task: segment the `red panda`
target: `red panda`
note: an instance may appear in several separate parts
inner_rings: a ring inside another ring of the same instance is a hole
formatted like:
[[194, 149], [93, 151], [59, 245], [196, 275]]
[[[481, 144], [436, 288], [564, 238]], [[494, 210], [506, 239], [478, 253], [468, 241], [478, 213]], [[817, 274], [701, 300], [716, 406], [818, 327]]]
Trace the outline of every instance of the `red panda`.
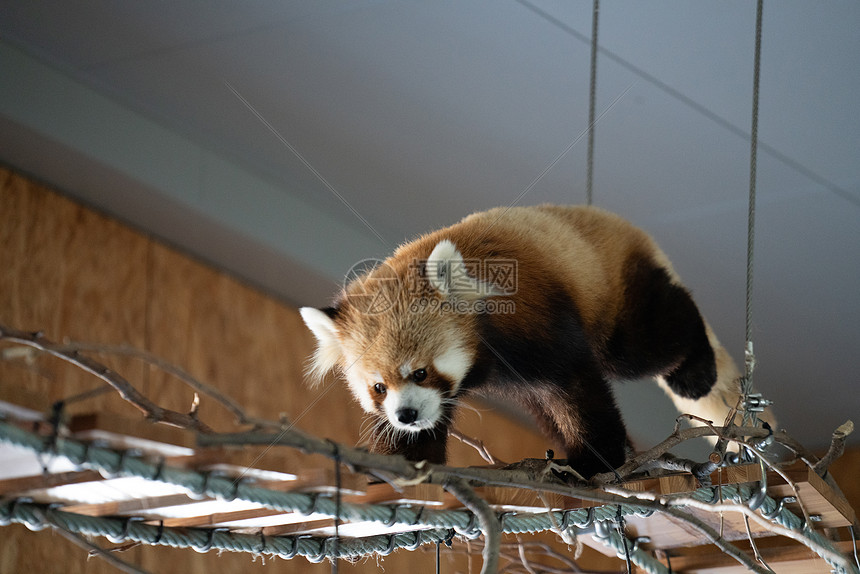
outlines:
[[398, 248], [384, 263], [347, 284], [333, 306], [325, 309], [301, 308], [303, 320], [318, 339], [310, 370], [318, 376], [338, 369], [364, 410], [374, 419], [373, 450], [438, 463], [445, 463], [447, 431], [459, 398], [474, 392], [510, 401], [531, 413], [546, 437], [558, 445], [578, 472], [587, 477], [623, 464], [629, 441], [608, 380], [622, 378], [654, 377], [681, 409], [720, 423], [739, 395], [738, 370], [701, 315], [667, 258], [648, 234], [616, 215], [590, 206], [545, 206], [501, 208], [473, 214], [454, 225], [423, 236]]

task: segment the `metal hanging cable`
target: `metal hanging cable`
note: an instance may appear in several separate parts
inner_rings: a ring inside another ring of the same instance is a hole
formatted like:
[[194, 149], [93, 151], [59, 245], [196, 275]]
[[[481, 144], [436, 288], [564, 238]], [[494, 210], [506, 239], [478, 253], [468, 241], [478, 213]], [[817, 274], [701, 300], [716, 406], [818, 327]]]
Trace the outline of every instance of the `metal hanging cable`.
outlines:
[[590, 64], [589, 116], [588, 125], [587, 173], [587, 182], [586, 197], [587, 205], [592, 205], [593, 199], [594, 144], [596, 93], [597, 58], [598, 46], [598, 31], [599, 9], [599, 0], [593, 0], [593, 7], [592, 30]]
[[744, 421], [755, 419], [754, 412], [750, 412], [753, 380], [753, 373], [755, 366], [755, 360], [752, 337], [752, 322], [753, 310], [752, 299], [754, 275], [755, 208], [756, 200], [757, 159], [758, 137], [759, 95], [763, 5], [763, 0], [757, 0], [755, 35], [752, 114], [750, 158], [750, 167], [747, 252], [746, 283], [745, 347], [745, 365], [744, 376], [742, 380], [742, 391], [744, 403]]

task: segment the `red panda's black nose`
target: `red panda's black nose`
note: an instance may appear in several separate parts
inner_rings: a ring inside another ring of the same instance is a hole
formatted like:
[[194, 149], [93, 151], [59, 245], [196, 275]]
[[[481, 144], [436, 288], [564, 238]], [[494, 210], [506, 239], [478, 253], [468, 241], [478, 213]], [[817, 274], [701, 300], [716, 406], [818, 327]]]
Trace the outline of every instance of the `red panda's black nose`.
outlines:
[[416, 409], [412, 408], [403, 408], [397, 411], [397, 417], [399, 422], [403, 424], [410, 424], [415, 422], [418, 417], [418, 413]]

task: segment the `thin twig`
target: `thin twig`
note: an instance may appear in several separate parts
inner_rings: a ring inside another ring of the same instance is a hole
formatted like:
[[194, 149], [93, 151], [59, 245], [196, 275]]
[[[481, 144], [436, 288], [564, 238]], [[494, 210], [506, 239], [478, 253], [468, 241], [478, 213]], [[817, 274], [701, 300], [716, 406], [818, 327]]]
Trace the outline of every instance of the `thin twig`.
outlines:
[[571, 534], [570, 529], [561, 530], [561, 526], [552, 511], [552, 509], [546, 497], [545, 493], [541, 491], [535, 492], [546, 510], [551, 522], [553, 526], [553, 530], [557, 533], [566, 544], [576, 546], [576, 553], [577, 555], [581, 553], [581, 541], [579, 541], [575, 534]]
[[[739, 427], [735, 426], [727, 427], [704, 426], [681, 429], [680, 422], [676, 421], [675, 427], [672, 433], [659, 444], [635, 456], [613, 472], [599, 474], [592, 478], [593, 482], [601, 483], [615, 480], [615, 472], [623, 478], [628, 477], [646, 463], [652, 461], [681, 443], [692, 439], [716, 435], [731, 440], [739, 440], [745, 437], [764, 438], [771, 434], [766, 429], [758, 427]], [[817, 457], [782, 431], [777, 431], [772, 433], [775, 441], [786, 446], [797, 454], [805, 463], [811, 467], [818, 461]], [[686, 417], [693, 417], [690, 415], [683, 415], [678, 419]]]
[[148, 572], [126, 562], [118, 558], [109, 551], [91, 542], [79, 534], [54, 525], [54, 530], [67, 539], [88, 552], [92, 556], [97, 556], [115, 568], [128, 574], [148, 574]]
[[151, 401], [137, 390], [133, 385], [120, 375], [98, 362], [80, 355], [76, 352], [62, 350], [60, 346], [47, 339], [40, 333], [30, 333], [16, 330], [0, 325], [0, 339], [29, 346], [66, 361], [90, 373], [104, 381], [116, 390], [122, 398], [131, 404], [145, 415], [147, 419], [153, 422], [166, 424], [203, 433], [213, 433], [213, 429], [206, 424], [192, 416], [161, 407]]
[[454, 428], [448, 430], [448, 435], [459, 440], [465, 444], [475, 449], [484, 460], [491, 464], [498, 464], [505, 465], [507, 463], [496, 457], [488, 450], [484, 442], [476, 438], [466, 436], [458, 430]]
[[[592, 570], [584, 571], [571, 559], [555, 550], [547, 544], [539, 542], [527, 541], [513, 543], [509, 542], [500, 544], [500, 557], [515, 563], [519, 563], [519, 547], [525, 548], [526, 552], [538, 554], [559, 562], [563, 564], [563, 568], [556, 567], [543, 564], [536, 564], [532, 558], [531, 564], [539, 571], [556, 574], [600, 574]], [[465, 548], [461, 546], [453, 546], [444, 550], [451, 554], [469, 554], [482, 552], [483, 544], [478, 540], [474, 540]], [[425, 551], [434, 551], [429, 548]]]
[[60, 352], [87, 352], [105, 355], [124, 356], [142, 361], [157, 368], [165, 373], [178, 379], [196, 391], [213, 399], [219, 403], [234, 416], [238, 425], [250, 425], [256, 428], [281, 429], [284, 422], [264, 419], [250, 416], [245, 411], [237, 402], [214, 387], [199, 380], [183, 369], [147, 351], [126, 345], [111, 345], [93, 344], [81, 342], [71, 342], [57, 345], [53, 348]]
[[833, 432], [831, 444], [827, 452], [822, 459], [815, 464], [814, 468], [815, 472], [821, 476], [825, 475], [830, 465], [844, 453], [844, 447], [847, 437], [854, 431], [854, 426], [852, 421], [848, 420]]
[[745, 528], [751, 548], [757, 561], [770, 572], [773, 572], [769, 565], [765, 561], [763, 557], [762, 557], [754, 540], [749, 523], [749, 518], [746, 516], [744, 516], [744, 520]]
[[518, 536], [517, 538], [518, 555], [520, 559], [524, 569], [530, 574], [538, 574], [531, 566], [526, 556], [524, 547], [521, 542]]

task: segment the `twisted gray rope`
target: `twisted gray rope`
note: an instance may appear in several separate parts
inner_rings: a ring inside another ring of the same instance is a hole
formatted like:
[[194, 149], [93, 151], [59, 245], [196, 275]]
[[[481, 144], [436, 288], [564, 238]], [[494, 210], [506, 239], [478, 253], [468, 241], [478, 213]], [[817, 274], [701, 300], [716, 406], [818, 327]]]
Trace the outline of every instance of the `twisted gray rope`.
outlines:
[[[334, 537], [316, 538], [305, 536], [286, 536], [264, 537], [215, 529], [163, 528], [133, 520], [82, 515], [63, 511], [48, 505], [16, 500], [0, 503], [0, 525], [22, 523], [32, 530], [40, 530], [49, 526], [88, 536], [104, 536], [115, 542], [132, 541], [150, 545], [159, 545], [177, 548], [190, 548], [203, 553], [216, 550], [272, 555], [287, 559], [302, 556], [313, 562], [320, 562], [326, 559], [353, 558], [374, 554], [384, 556], [397, 549], [403, 548], [414, 550], [425, 544], [442, 542], [450, 539], [454, 532], [447, 529], [423, 530], [400, 534], [341, 539], [335, 544]], [[667, 574], [668, 570], [646, 552], [638, 549], [630, 553], [631, 561], [650, 574]], [[624, 541], [618, 533], [613, 531], [609, 537], [597, 539], [623, 555]], [[630, 548], [633, 544], [628, 540], [626, 544]]]
[[612, 529], [603, 535], [594, 537], [605, 545], [616, 551], [616, 556], [622, 560], [626, 560], [629, 553], [630, 561], [646, 571], [650, 574], [669, 574], [670, 570], [664, 565], [651, 557], [649, 553], [640, 549], [631, 550], [633, 543], [620, 535], [616, 530]]
[[48, 526], [88, 536], [104, 536], [115, 542], [132, 541], [150, 545], [159, 545], [177, 548], [191, 548], [201, 552], [220, 550], [272, 555], [288, 558], [303, 556], [314, 562], [336, 558], [353, 558], [373, 554], [386, 555], [398, 548], [416, 549], [420, 545], [445, 541], [452, 533], [447, 529], [423, 530], [391, 535], [379, 535], [361, 538], [340, 539], [336, 545], [333, 537], [319, 538], [304, 536], [279, 536], [265, 537], [249, 534], [241, 534], [220, 529], [164, 528], [134, 520], [91, 516], [65, 512], [51, 506], [18, 500], [0, 503], [0, 525], [7, 525], [12, 522], [24, 524], [32, 530], [40, 530]]
[[[330, 516], [338, 514], [336, 502], [316, 494], [276, 491], [258, 487], [225, 477], [146, 462], [134, 454], [82, 443], [64, 438], [57, 438], [50, 447], [42, 437], [0, 420], [0, 441], [28, 449], [38, 454], [52, 454], [66, 457], [77, 465], [96, 469], [107, 475], [135, 476], [180, 486], [198, 494], [228, 500], [240, 500], [257, 503], [274, 510], [324, 514]], [[325, 548], [311, 538], [274, 537], [266, 540], [266, 552], [282, 555], [293, 553], [313, 557], [348, 557], [376, 552], [386, 553], [389, 548], [411, 547], [448, 538], [455, 532], [472, 537], [480, 534], [474, 514], [464, 510], [442, 510], [391, 505], [378, 505], [341, 502], [339, 515], [342, 519], [434, 528], [418, 540], [415, 533], [393, 536], [385, 535], [367, 538], [363, 544], [341, 540], [335, 545], [333, 537]], [[81, 517], [55, 509], [38, 511], [39, 506], [19, 501], [7, 501], [0, 509], [0, 523], [14, 521], [38, 526], [49, 523], [74, 532], [117, 537], [125, 531], [126, 538], [149, 544], [155, 543], [200, 549], [211, 542], [211, 547], [234, 551], [261, 552], [261, 537], [235, 534], [219, 530], [162, 528], [163, 538], [157, 539], [158, 527], [125, 520], [90, 517]], [[499, 519], [503, 532], [540, 532], [554, 529], [559, 523], [570, 529], [596, 520], [612, 521], [619, 505], [613, 506], [558, 512], [503, 514]], [[621, 512], [626, 515], [642, 513], [642, 506], [621, 504]], [[643, 553], [641, 560], [646, 564], [649, 557]]]

